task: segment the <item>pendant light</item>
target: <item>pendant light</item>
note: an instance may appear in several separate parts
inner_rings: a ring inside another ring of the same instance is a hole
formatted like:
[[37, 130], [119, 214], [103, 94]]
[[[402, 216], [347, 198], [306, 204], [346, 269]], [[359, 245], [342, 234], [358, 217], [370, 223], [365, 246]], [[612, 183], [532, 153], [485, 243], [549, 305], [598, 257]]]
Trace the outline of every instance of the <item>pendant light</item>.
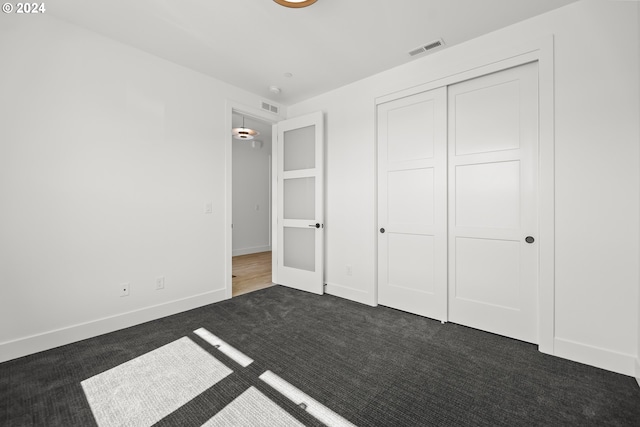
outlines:
[[273, 0], [277, 3], [283, 6], [293, 8], [301, 8], [309, 6], [316, 2], [318, 0]]
[[243, 118], [242, 127], [232, 129], [233, 138], [243, 140], [250, 140], [254, 138], [254, 136], [260, 135], [258, 134], [260, 133], [256, 131], [248, 128], [246, 128], [244, 122], [245, 118], [243, 115], [242, 120]]

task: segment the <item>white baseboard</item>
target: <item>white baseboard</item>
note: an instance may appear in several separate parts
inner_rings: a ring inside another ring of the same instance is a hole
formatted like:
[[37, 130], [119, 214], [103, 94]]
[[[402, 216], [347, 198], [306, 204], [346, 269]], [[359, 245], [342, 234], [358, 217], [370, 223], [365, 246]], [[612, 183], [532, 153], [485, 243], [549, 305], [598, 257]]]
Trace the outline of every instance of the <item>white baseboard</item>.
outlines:
[[640, 358], [638, 358], [636, 359], [635, 368], [635, 376], [639, 386], [640, 386]]
[[626, 354], [575, 342], [558, 338], [554, 339], [554, 355], [560, 357], [625, 375], [636, 377], [636, 365], [637, 361], [635, 355]]
[[0, 344], [0, 363], [82, 340], [129, 327], [224, 300], [225, 296], [225, 288], [161, 304], [95, 320], [7, 342]]
[[325, 283], [325, 293], [336, 296], [371, 306], [376, 306], [377, 304], [373, 301], [373, 297], [370, 293], [360, 290], [344, 286], [331, 283]]
[[256, 247], [237, 249], [232, 251], [232, 256], [237, 256], [250, 254], [264, 252], [270, 251], [272, 250], [271, 246], [258, 246], [260, 247]]

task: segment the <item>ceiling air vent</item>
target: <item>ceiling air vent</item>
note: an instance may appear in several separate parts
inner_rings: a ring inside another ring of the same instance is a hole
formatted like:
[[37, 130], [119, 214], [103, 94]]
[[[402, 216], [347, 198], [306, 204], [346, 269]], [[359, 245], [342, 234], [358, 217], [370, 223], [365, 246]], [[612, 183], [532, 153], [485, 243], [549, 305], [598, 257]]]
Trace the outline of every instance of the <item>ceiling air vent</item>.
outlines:
[[444, 41], [441, 39], [439, 39], [424, 45], [416, 48], [410, 51], [409, 54], [411, 56], [415, 56], [421, 54], [430, 50], [435, 49], [444, 45]]
[[268, 102], [262, 101], [261, 104], [261, 109], [276, 114], [278, 114], [279, 111], [279, 107], [275, 105], [267, 103]]

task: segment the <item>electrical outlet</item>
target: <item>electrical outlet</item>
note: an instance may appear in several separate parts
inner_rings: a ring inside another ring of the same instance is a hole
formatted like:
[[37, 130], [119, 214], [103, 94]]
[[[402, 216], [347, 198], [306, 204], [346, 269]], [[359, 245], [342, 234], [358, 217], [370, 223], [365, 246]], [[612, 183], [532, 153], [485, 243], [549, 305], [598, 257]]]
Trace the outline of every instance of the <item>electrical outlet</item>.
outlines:
[[209, 202], [206, 202], [204, 208], [204, 213], [207, 214], [212, 214], [213, 208], [213, 203]]
[[347, 265], [346, 268], [346, 274], [349, 276], [353, 275], [352, 274], [352, 267], [351, 265]]
[[120, 285], [120, 297], [124, 297], [129, 296], [130, 286], [130, 284], [128, 283], [124, 283]]
[[164, 289], [165, 285], [165, 277], [163, 276], [156, 278], [156, 290], [159, 290]]

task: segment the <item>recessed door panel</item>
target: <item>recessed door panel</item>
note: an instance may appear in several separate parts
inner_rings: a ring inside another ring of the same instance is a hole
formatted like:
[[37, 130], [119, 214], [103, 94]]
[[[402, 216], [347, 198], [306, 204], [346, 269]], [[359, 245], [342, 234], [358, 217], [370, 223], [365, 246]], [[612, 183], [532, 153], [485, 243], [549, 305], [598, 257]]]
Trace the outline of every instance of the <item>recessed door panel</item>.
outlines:
[[456, 192], [455, 190], [456, 226], [475, 227], [516, 228], [520, 225], [520, 161], [511, 161], [509, 162], [492, 162], [477, 164], [456, 165], [455, 172]]
[[410, 160], [433, 158], [434, 150], [435, 129], [426, 123], [433, 123], [434, 117], [434, 100], [428, 100], [400, 106], [389, 110], [386, 117], [388, 129], [386, 137], [395, 143], [387, 145], [387, 153], [388, 161], [392, 163]]
[[433, 225], [434, 221], [434, 202], [433, 198], [434, 190], [434, 172], [433, 168], [392, 171], [388, 173], [388, 224], [409, 226], [410, 225]]
[[520, 310], [520, 294], [521, 280], [519, 268], [520, 252], [520, 241], [514, 241], [468, 238], [458, 237], [455, 242], [456, 252], [456, 279], [454, 292], [457, 299], [461, 299], [482, 304], [491, 305], [514, 310]]
[[[520, 118], [520, 79], [456, 92], [454, 113], [456, 117], [455, 140], [455, 155], [462, 155], [515, 149], [519, 148]], [[491, 102], [487, 102], [490, 98]]]
[[421, 293], [434, 294], [434, 281], [435, 277], [434, 272], [435, 267], [434, 263], [424, 262], [424, 260], [430, 260], [434, 259], [434, 236], [410, 234], [390, 234], [388, 240], [389, 249], [388, 270], [388, 280], [389, 286], [397, 288], [403, 288]]

